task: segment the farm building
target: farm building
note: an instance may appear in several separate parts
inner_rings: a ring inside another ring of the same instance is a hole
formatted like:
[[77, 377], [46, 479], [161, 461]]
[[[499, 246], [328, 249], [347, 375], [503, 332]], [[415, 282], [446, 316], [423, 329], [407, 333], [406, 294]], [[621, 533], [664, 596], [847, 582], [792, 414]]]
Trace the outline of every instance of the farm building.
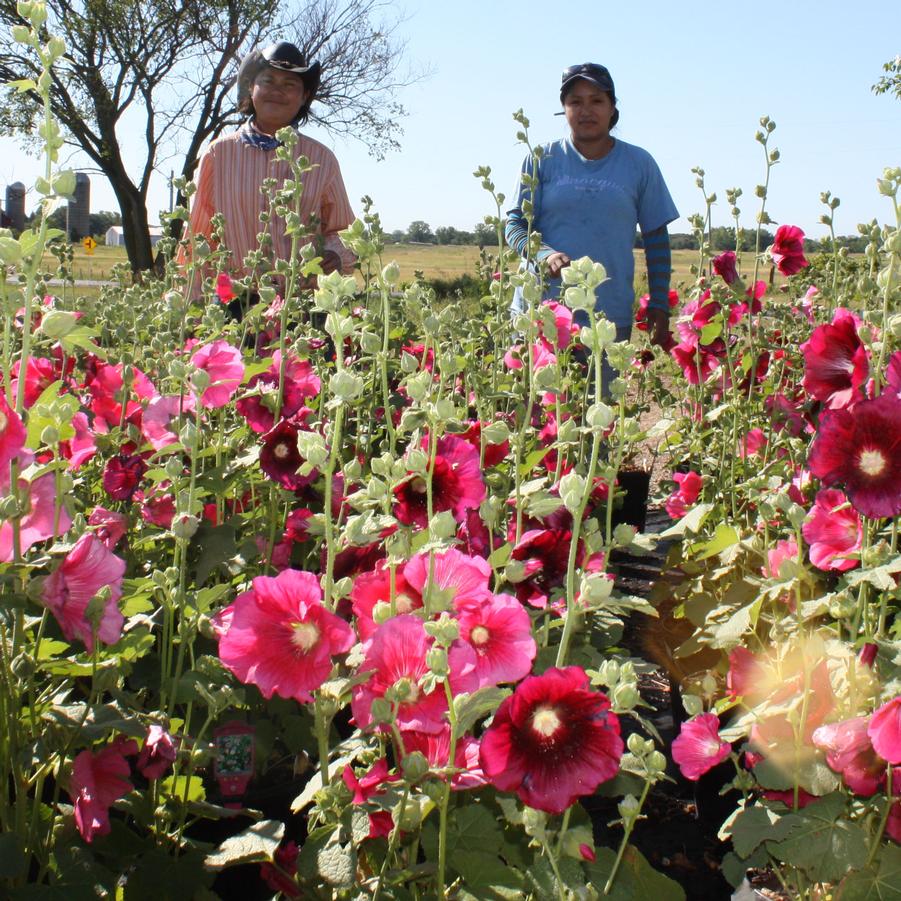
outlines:
[[[107, 246], [124, 246], [123, 227], [118, 225], [109, 227], [105, 234], [105, 241]], [[163, 234], [161, 227], [152, 225], [149, 229], [151, 243], [153, 247], [162, 238]]]

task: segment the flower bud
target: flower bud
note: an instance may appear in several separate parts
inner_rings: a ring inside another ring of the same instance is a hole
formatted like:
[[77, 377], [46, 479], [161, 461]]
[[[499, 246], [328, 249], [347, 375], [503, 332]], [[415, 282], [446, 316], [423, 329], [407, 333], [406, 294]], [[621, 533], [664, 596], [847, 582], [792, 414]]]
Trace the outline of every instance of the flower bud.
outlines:
[[390, 723], [393, 719], [391, 703], [384, 698], [375, 698], [372, 702], [370, 713], [371, 719], [373, 723], [378, 724]]
[[432, 647], [426, 654], [426, 663], [432, 673], [439, 679], [445, 679], [449, 674], [448, 657], [447, 652], [444, 648], [436, 647]]
[[425, 756], [420, 751], [414, 751], [404, 757], [401, 763], [401, 767], [405, 781], [410, 784], [414, 785], [422, 781], [428, 773], [430, 768], [429, 763]]
[[382, 278], [387, 285], [392, 287], [396, 285], [400, 278], [400, 269], [399, 265], [395, 260], [386, 265], [382, 271]]
[[174, 517], [171, 528], [172, 533], [176, 538], [184, 540], [189, 540], [197, 531], [199, 524], [197, 517], [189, 514], [181, 514]]

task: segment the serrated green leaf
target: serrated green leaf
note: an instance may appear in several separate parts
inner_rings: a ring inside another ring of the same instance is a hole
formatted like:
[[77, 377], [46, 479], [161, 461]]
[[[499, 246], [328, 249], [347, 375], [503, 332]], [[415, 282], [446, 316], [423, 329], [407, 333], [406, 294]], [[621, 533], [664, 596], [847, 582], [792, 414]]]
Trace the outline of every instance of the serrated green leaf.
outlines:
[[162, 792], [171, 796], [180, 801], [196, 802], [205, 801], [205, 790], [202, 779], [197, 776], [188, 777], [180, 775], [176, 777], [171, 776], [161, 780], [160, 787]]
[[343, 844], [333, 835], [332, 839], [319, 849], [316, 857], [318, 873], [329, 885], [339, 887], [353, 885], [356, 862], [356, 855], [352, 846]]
[[694, 533], [698, 532], [701, 527], [708, 516], [713, 509], [714, 505], [710, 503], [698, 503], [688, 513], [672, 526], [660, 533], [658, 537], [662, 539], [667, 538], [680, 537], [687, 531]]
[[721, 522], [716, 528], [713, 538], [706, 542], [701, 542], [691, 545], [688, 549], [688, 554], [698, 561], [717, 555], [727, 548], [737, 544], [740, 540], [740, 535], [734, 527]]
[[834, 896], [836, 901], [885, 901], [901, 899], [901, 849], [896, 845], [890, 844], [883, 847], [877, 864], [849, 874], [839, 885]]
[[780, 816], [774, 812], [763, 807], [753, 806], [740, 811], [733, 820], [725, 836], [731, 835], [735, 852], [742, 859], [748, 858], [755, 849], [765, 840], [780, 841], [788, 835], [792, 825], [785, 816]]
[[[685, 901], [685, 893], [680, 885], [665, 875], [654, 870], [639, 850], [632, 845], [628, 845], [625, 850], [608, 898], [618, 901], [637, 901], [637, 899], [653, 899], [653, 901]], [[598, 848], [595, 862], [586, 865], [586, 870], [589, 880], [588, 884], [599, 893], [603, 891], [612, 870], [616, 855], [611, 848]]]
[[509, 689], [503, 689], [496, 686], [486, 686], [470, 694], [462, 694], [454, 697], [454, 708], [456, 716], [456, 722], [455, 733], [458, 738], [470, 730], [479, 719], [495, 712], [503, 700], [511, 693]]
[[242, 864], [271, 860], [284, 834], [284, 823], [274, 820], [265, 820], [254, 824], [242, 833], [228, 838], [214, 851], [207, 854], [204, 863], [206, 868], [215, 871]]
[[194, 898], [197, 892], [212, 882], [212, 874], [204, 869], [204, 855], [197, 851], [189, 851], [177, 856], [155, 849], [140, 857], [128, 877], [123, 896], [124, 901], [157, 901], [168, 898]]
[[868, 851], [866, 837], [861, 827], [843, 818], [845, 811], [845, 801], [842, 795], [834, 793], [814, 802], [800, 811], [786, 815], [785, 819], [790, 820], [791, 830], [782, 842], [768, 844], [768, 850], [778, 859], [804, 869], [809, 878], [816, 882], [836, 882], [850, 871], [865, 866]]

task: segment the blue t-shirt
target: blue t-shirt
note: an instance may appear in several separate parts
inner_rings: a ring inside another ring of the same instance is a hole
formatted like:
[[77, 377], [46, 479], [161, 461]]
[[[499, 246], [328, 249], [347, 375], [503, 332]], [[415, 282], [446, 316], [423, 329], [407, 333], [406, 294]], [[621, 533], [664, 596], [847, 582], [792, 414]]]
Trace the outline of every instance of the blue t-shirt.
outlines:
[[[533, 200], [534, 210], [533, 229], [541, 233], [542, 247], [538, 255], [542, 259], [555, 251], [565, 252], [572, 260], [585, 256], [604, 265], [609, 280], [598, 287], [596, 309], [617, 325], [623, 326], [632, 324], [634, 296], [634, 245], [637, 225], [643, 233], [661, 228], [679, 216], [656, 162], [646, 150], [617, 139], [608, 154], [599, 160], [586, 159], [574, 146], [569, 137], [543, 146], [543, 155], [538, 162], [538, 183]], [[527, 224], [521, 209], [522, 199], [532, 193], [519, 182], [515, 193], [517, 205], [507, 212], [507, 240], [519, 253], [524, 250]], [[555, 297], [559, 295], [560, 278], [550, 280], [546, 295]], [[524, 172], [531, 173], [533, 158], [529, 156], [522, 167]]]

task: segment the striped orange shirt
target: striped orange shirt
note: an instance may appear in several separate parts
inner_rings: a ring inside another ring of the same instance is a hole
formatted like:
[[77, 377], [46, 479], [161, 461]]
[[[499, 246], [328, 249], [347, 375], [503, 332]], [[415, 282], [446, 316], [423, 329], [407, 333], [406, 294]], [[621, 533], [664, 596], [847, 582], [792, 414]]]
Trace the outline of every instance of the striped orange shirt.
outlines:
[[[285, 234], [285, 220], [273, 215], [269, 223], [261, 223], [259, 215], [269, 209], [269, 201], [260, 190], [264, 179], [274, 178], [278, 187], [293, 177], [289, 163], [276, 159], [276, 150], [264, 150], [241, 141], [242, 130], [214, 139], [201, 157], [189, 227], [192, 234], [211, 237], [210, 219], [216, 212], [221, 213], [225, 221], [225, 244], [231, 255], [231, 273], [242, 276], [248, 272], [243, 265], [245, 254], [259, 247], [258, 233], [268, 228], [272, 238], [272, 256], [276, 259], [290, 259], [292, 237]], [[351, 224], [354, 218], [335, 154], [321, 143], [301, 134], [293, 150], [294, 160], [304, 155], [314, 167], [303, 174], [300, 216], [303, 223], [314, 230], [316, 234], [300, 239], [301, 245], [321, 239], [319, 251], [332, 250], [342, 259], [342, 272], [351, 273], [355, 259], [353, 253], [343, 245], [337, 233]]]

